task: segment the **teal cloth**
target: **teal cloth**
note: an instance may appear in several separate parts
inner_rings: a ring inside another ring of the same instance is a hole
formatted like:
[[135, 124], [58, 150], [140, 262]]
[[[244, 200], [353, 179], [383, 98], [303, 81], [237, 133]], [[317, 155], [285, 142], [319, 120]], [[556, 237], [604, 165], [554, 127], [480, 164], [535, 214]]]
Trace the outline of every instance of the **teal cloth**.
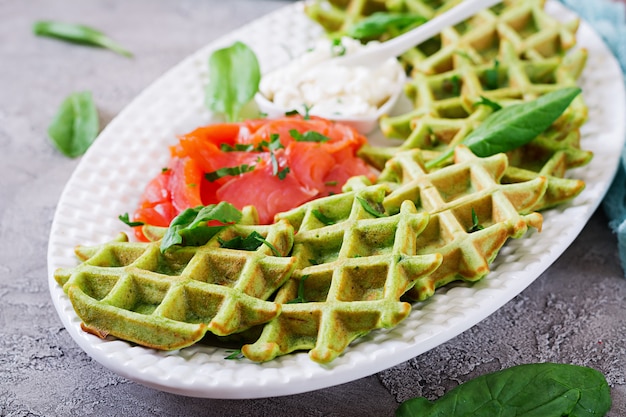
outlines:
[[[596, 32], [602, 37], [620, 63], [622, 71], [626, 76], [626, 12], [624, 4], [609, 0], [560, 0], [563, 4], [572, 10], [593, 27]], [[602, 203], [603, 208], [609, 219], [609, 226], [617, 235], [620, 260], [623, 270], [626, 271], [626, 149], [622, 151], [621, 163], [615, 178], [607, 194]]]

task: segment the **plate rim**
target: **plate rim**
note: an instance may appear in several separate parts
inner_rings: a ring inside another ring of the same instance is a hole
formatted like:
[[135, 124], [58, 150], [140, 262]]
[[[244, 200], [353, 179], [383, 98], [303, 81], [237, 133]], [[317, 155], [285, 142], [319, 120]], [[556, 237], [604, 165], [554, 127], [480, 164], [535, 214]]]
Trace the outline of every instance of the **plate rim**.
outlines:
[[[365, 369], [342, 368], [342, 364], [330, 366], [316, 365], [317, 370], [301, 379], [285, 377], [273, 386], [249, 381], [239, 384], [207, 384], [206, 379], [198, 383], [187, 383], [171, 378], [162, 378], [148, 366], [142, 371], [123, 363], [116, 362], [116, 356], [110, 353], [111, 344], [124, 344], [129, 351], [135, 351], [140, 359], [144, 356], [143, 351], [147, 351], [148, 361], [151, 349], [131, 345], [122, 341], [103, 341], [78, 329], [75, 322], [76, 317], [66, 314], [67, 298], [54, 279], [53, 274], [58, 266], [55, 255], [59, 237], [63, 235], [63, 230], [57, 218], [60, 206], [67, 200], [74, 184], [79, 180], [80, 168], [96, 156], [104, 141], [97, 141], [79, 163], [63, 189], [51, 227], [47, 257], [48, 261], [48, 284], [55, 309], [72, 338], [90, 357], [117, 374], [146, 386], [171, 393], [195, 397], [233, 399], [251, 399], [296, 394], [342, 384], [376, 373], [426, 352], [465, 331], [492, 314], [534, 282], [570, 245], [596, 210], [611, 184], [610, 180], [600, 185], [596, 193], [600, 196], [585, 204], [586, 220], [570, 228], [563, 239], [565, 248], [546, 255], [543, 263], [535, 264], [528, 273], [535, 276], [529, 280], [518, 280], [514, 293], [503, 302], [494, 303], [492, 308], [482, 308], [478, 316], [451, 325], [448, 331], [421, 343], [419, 350], [412, 345], [390, 346], [396, 350], [381, 357], [375, 355], [370, 360], [376, 360], [376, 364]], [[161, 86], [180, 69], [190, 65], [198, 59], [240, 37], [254, 25], [260, 25], [289, 10], [298, 11], [302, 6], [302, 2], [282, 7], [216, 39], [185, 58], [149, 85], [128, 104], [101, 133], [100, 137], [108, 137], [137, 105]], [[617, 61], [602, 39], [583, 19], [581, 26], [598, 38], [593, 41], [600, 43], [612, 64], [619, 70]], [[173, 366], [182, 366], [175, 360], [180, 351], [169, 353], [157, 352], [166, 361], [173, 362]], [[622, 121], [617, 133], [621, 133], [621, 149], [626, 139], [626, 121]], [[623, 82], [619, 92], [614, 93], [621, 98], [622, 108], [626, 108], [626, 101]], [[422, 310], [443, 297], [440, 293], [421, 305]], [[262, 371], [272, 372], [272, 366], [265, 364], [251, 364]], [[618, 168], [620, 158], [616, 157], [616, 161], [607, 177], [613, 178]], [[303, 360], [310, 361], [305, 353], [294, 354], [296, 363]], [[551, 1], [547, 5], [567, 9], [562, 4]], [[195, 347], [187, 348], [192, 358]]]

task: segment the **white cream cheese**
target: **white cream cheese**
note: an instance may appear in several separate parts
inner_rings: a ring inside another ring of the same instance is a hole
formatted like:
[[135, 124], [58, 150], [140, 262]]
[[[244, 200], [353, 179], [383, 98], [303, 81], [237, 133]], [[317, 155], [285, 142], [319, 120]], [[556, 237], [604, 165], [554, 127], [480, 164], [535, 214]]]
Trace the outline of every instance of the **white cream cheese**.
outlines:
[[321, 39], [314, 48], [285, 66], [263, 76], [260, 83], [260, 93], [280, 108], [303, 112], [307, 106], [309, 114], [330, 118], [334, 116], [349, 117], [358, 117], [375, 116], [380, 107], [398, 91], [398, 81], [401, 77], [402, 67], [394, 57], [373, 68], [358, 66], [353, 67], [339, 66], [329, 61], [341, 50], [348, 54], [371, 45], [363, 45], [358, 41], [351, 38], [341, 38], [341, 45], [335, 45], [328, 39]]

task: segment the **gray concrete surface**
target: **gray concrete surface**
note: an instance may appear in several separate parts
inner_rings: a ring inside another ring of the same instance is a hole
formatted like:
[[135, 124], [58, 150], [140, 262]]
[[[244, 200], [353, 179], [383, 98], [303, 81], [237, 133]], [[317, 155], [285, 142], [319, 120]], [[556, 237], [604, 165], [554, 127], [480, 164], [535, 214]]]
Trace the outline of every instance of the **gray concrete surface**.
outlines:
[[[589, 365], [603, 371], [611, 384], [614, 404], [611, 416], [626, 416], [626, 282], [617, 260], [616, 243], [601, 212], [596, 213], [572, 247], [529, 288], [488, 319], [453, 340], [421, 356], [379, 374], [336, 387], [294, 396], [241, 401], [211, 400], [182, 397], [145, 388], [116, 375], [94, 362], [73, 342], [61, 324], [48, 295], [46, 256], [49, 229], [61, 190], [78, 161], [63, 157], [49, 145], [45, 131], [61, 100], [71, 92], [84, 89], [92, 90], [104, 123], [108, 122], [145, 87], [184, 57], [218, 36], [282, 5], [283, 1], [242, 0], [238, 1], [94, 0], [42, 0], [24, 1], [0, 0], [0, 257], [0, 416], [149, 416], [182, 415], [255, 416], [392, 416], [399, 401], [418, 395], [436, 398], [457, 384], [478, 375], [518, 363], [549, 361]], [[114, 35], [137, 55], [132, 61], [104, 51], [33, 37], [30, 28], [36, 19], [52, 19], [90, 24]]]

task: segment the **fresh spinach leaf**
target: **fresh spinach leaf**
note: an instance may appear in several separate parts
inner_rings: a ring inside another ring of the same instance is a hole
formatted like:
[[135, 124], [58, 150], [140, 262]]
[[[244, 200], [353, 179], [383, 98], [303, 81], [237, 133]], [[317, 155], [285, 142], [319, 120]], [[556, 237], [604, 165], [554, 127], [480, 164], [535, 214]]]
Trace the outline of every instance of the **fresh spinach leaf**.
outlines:
[[[545, 130], [564, 112], [577, 95], [582, 91], [578, 87], [568, 87], [550, 92], [534, 100], [506, 107], [487, 116], [483, 122], [464, 139], [461, 143], [469, 147], [472, 152], [480, 157], [484, 157], [511, 150], [522, 146], [528, 143]], [[428, 169], [434, 168], [452, 156], [454, 152], [453, 146], [438, 157], [426, 163]]]
[[[164, 236], [161, 242], [160, 248], [161, 252], [165, 252], [173, 246], [177, 245], [192, 246], [198, 246], [204, 244], [217, 233], [229, 224], [238, 223], [242, 217], [242, 213], [229, 203], [221, 202], [216, 205], [202, 206], [186, 209], [173, 219]], [[222, 224], [209, 226], [208, 223], [214, 221]]]
[[434, 402], [421, 397], [404, 401], [396, 411], [396, 417], [481, 417], [504, 416], [531, 417], [595, 417], [604, 416], [611, 407], [610, 389], [603, 375], [594, 369], [575, 365], [546, 363], [537, 363], [516, 366], [476, 378], [458, 386]]
[[48, 134], [54, 145], [58, 150], [66, 156], [73, 158], [83, 155], [92, 144], [96, 138], [99, 132], [99, 122], [98, 113], [90, 91], [72, 93], [63, 101], [57, 113], [48, 128]]
[[210, 56], [208, 64], [209, 68], [209, 79], [206, 89], [206, 105], [212, 111], [220, 114], [224, 114], [229, 122], [238, 121], [243, 108], [254, 96], [258, 91], [261, 76], [259, 63], [255, 54], [248, 46], [238, 41], [229, 47], [217, 50]]
[[412, 13], [380, 12], [376, 12], [350, 26], [347, 31], [347, 35], [356, 39], [367, 39], [376, 38], [390, 31], [401, 31], [406, 29], [411, 26], [416, 26], [424, 23], [428, 20], [420, 15]]
[[49, 21], [37, 21], [33, 26], [34, 35], [54, 38], [74, 43], [105, 48], [127, 57], [131, 57], [134, 55], [100, 31], [88, 26], [77, 24]]

